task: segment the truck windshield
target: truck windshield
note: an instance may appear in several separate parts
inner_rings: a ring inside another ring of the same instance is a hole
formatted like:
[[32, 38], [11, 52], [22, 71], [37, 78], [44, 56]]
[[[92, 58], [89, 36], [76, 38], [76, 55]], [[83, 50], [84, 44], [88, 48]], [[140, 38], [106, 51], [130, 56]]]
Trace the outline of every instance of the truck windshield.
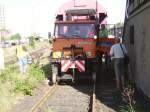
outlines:
[[89, 38], [94, 37], [95, 33], [95, 32], [94, 28], [95, 30], [94, 24], [56, 24], [55, 31], [55, 36], [58, 38]]

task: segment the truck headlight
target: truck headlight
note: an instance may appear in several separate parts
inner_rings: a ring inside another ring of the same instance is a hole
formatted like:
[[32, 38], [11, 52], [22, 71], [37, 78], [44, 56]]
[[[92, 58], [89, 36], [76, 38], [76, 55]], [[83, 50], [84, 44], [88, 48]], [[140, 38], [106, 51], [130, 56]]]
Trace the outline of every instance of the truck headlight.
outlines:
[[88, 57], [92, 56], [92, 53], [90, 52], [86, 52], [86, 54]]
[[94, 39], [97, 39], [97, 36], [95, 34]]

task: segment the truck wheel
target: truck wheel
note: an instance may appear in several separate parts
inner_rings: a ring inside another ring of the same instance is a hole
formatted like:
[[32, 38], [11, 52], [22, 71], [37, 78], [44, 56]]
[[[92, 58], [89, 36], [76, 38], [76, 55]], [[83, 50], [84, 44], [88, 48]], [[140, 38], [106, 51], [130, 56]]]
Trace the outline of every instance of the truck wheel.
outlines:
[[53, 65], [52, 66], [52, 83], [55, 84], [57, 83], [57, 78], [58, 70], [57, 66]]
[[56, 74], [52, 74], [52, 83], [55, 84], [56, 84], [56, 80], [57, 82], [56, 77], [57, 77]]

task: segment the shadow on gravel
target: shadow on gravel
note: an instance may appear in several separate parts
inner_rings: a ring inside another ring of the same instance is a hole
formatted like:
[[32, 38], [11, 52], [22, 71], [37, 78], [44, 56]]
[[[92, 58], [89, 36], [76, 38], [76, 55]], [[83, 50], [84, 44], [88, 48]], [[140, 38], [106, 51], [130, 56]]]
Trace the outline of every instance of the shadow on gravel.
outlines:
[[116, 89], [115, 75], [113, 70], [112, 68], [110, 69], [106, 69], [104, 65], [99, 69], [99, 71], [98, 72], [96, 84], [96, 92], [97, 100], [101, 103], [103, 110], [103, 111], [107, 111], [109, 110], [111, 112], [119, 112], [120, 108], [120, 107], [123, 103], [122, 102], [121, 94], [119, 90]]

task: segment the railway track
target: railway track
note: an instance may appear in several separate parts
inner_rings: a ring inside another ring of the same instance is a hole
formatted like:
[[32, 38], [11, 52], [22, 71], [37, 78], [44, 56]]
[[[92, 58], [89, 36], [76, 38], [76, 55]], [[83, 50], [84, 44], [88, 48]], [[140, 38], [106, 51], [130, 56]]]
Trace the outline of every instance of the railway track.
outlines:
[[46, 93], [43, 97], [30, 111], [31, 112], [118, 112], [119, 106], [116, 101], [115, 96], [117, 91], [112, 83], [104, 84], [97, 83], [93, 84], [83, 84], [79, 83], [81, 84], [70, 85], [66, 84], [62, 85], [55, 85], [53, 89]]
[[[48, 49], [49, 48], [43, 48], [36, 50], [30, 53], [29, 53], [32, 59], [32, 61], [40, 59], [43, 55]], [[13, 56], [9, 56], [6, 58], [5, 65], [12, 64], [18, 63], [17, 62], [16, 55], [11, 55]], [[14, 59], [14, 57], [15, 57], [15, 58]]]
[[40, 102], [36, 104], [32, 110], [29, 112], [91, 112], [92, 110], [92, 97], [93, 89], [91, 84], [76, 84], [72, 86], [67, 84], [68, 85], [64, 84], [65, 85], [59, 85], [55, 86], [55, 90], [53, 92], [49, 92]]
[[111, 86], [102, 85], [101, 87], [95, 87], [95, 85], [93, 85], [93, 87], [90, 85], [77, 85], [73, 86], [67, 85], [55, 85], [50, 91], [46, 92], [44, 96], [35, 104], [29, 112], [118, 112], [117, 108], [116, 103], [113, 98], [115, 94], [115, 90], [110, 91]]
[[[54, 85], [49, 88], [42, 96], [30, 109], [30, 111], [24, 111], [27, 112], [118, 112], [121, 103], [119, 101], [118, 103], [117, 89], [115, 88], [115, 84], [114, 80], [111, 79], [113, 78], [108, 76], [112, 74], [110, 73], [105, 71], [101, 72], [103, 71], [100, 72], [103, 73], [98, 75], [96, 83], [82, 82], [81, 81], [75, 84], [69, 83], [63, 83], [59, 85]], [[104, 75], [106, 76], [102, 78], [100, 77]]]
[[[96, 101], [95, 99], [96, 103], [95, 103], [96, 105], [95, 112], [119, 112], [120, 108], [120, 107], [122, 104], [121, 96], [120, 92], [116, 89], [116, 86], [114, 74], [112, 71], [108, 71], [104, 69], [101, 69], [100, 72], [104, 74], [103, 75], [101, 74], [97, 77], [96, 88], [95, 86]], [[102, 76], [105, 75], [105, 77]]]
[[34, 59], [40, 58], [48, 49], [49, 48], [43, 48], [39, 49], [30, 53], [30, 56]]
[[39, 100], [29, 111], [30, 112], [37, 112], [38, 110], [43, 104], [53, 93], [53, 91], [54, 93], [57, 88], [57, 85], [53, 85], [40, 99]]
[[[119, 111], [120, 101], [118, 104], [118, 99], [116, 99], [117, 94], [117, 90], [114, 85], [114, 81], [110, 81], [106, 76], [105, 78], [109, 81], [104, 80], [106, 79], [101, 79], [104, 81], [97, 80], [97, 82], [95, 84], [91, 83], [80, 82], [76, 84], [70, 84], [66, 83], [58, 85], [53, 85], [51, 89], [46, 92], [45, 93], [41, 99], [31, 108], [29, 112], [117, 112]], [[100, 79], [99, 76], [98, 79]]]

